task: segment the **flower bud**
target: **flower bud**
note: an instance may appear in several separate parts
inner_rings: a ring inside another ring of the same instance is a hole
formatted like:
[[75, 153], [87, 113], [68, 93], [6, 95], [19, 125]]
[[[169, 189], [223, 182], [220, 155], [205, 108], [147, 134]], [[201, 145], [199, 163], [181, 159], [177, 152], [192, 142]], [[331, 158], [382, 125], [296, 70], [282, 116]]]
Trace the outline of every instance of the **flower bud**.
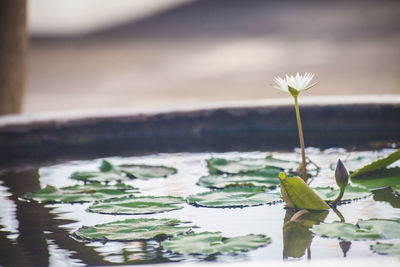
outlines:
[[336, 182], [339, 187], [339, 188], [343, 188], [347, 186], [348, 182], [348, 173], [344, 165], [340, 159], [339, 159], [337, 164], [335, 172], [335, 176]]

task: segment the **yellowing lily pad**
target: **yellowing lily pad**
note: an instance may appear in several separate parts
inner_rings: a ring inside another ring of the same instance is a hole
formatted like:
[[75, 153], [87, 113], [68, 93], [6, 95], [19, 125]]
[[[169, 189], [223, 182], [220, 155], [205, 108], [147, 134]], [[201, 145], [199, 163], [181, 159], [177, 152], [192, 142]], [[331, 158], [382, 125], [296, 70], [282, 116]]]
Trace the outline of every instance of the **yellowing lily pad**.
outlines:
[[312, 189], [299, 177], [288, 177], [283, 173], [279, 177], [280, 183], [280, 188], [283, 200], [288, 207], [296, 209], [317, 210], [326, 210], [330, 208], [325, 201]]
[[165, 196], [161, 197], [149, 196], [141, 196], [139, 197], [128, 197], [116, 198], [94, 203], [87, 209], [91, 212], [106, 214], [127, 214], [131, 215], [144, 214], [149, 214], [170, 211], [184, 208], [177, 205], [184, 203], [184, 199], [180, 197]]
[[[371, 195], [371, 193], [366, 189], [359, 187], [355, 187], [348, 185], [347, 184], [344, 194], [342, 198], [338, 204], [348, 202], [352, 200], [360, 199]], [[335, 200], [336, 198], [339, 194], [340, 190], [338, 189], [332, 189], [334, 188], [327, 186], [329, 187], [320, 187], [312, 188], [322, 199], [329, 202]]]
[[206, 161], [210, 172], [210, 174], [222, 174], [220, 173], [234, 174], [245, 173], [260, 170], [266, 168], [275, 168], [281, 170], [295, 170], [299, 166], [298, 162], [282, 160], [273, 158], [272, 156], [269, 156], [265, 158], [242, 158], [235, 160], [229, 160], [221, 158], [212, 158]]
[[395, 242], [397, 243], [381, 243], [379, 242], [371, 246], [371, 249], [372, 251], [381, 255], [387, 255], [400, 256], [400, 241]]
[[104, 242], [109, 241], [132, 241], [139, 240], [160, 239], [164, 239], [167, 237], [188, 233], [192, 228], [189, 222], [184, 222], [174, 219], [138, 218], [140, 219], [128, 219], [121, 221], [117, 221], [88, 227], [84, 226], [73, 233], [73, 236], [80, 239], [90, 241], [100, 241]]
[[187, 202], [192, 205], [197, 206], [215, 208], [231, 208], [253, 206], [261, 205], [266, 204], [273, 204], [281, 201], [279, 193], [264, 192], [266, 191], [262, 188], [252, 187], [245, 187], [241, 188], [228, 188], [221, 190], [216, 190], [208, 192], [201, 193], [187, 197]]
[[164, 249], [171, 252], [179, 254], [194, 254], [209, 255], [222, 253], [223, 254], [228, 254], [244, 252], [264, 246], [268, 245], [271, 242], [269, 238], [263, 235], [252, 235], [254, 234], [229, 238], [222, 237], [219, 232], [211, 233], [213, 232], [203, 232], [201, 233], [193, 233], [172, 238], [172, 239], [163, 241], [161, 244]]
[[75, 203], [88, 202], [118, 197], [131, 195], [138, 192], [136, 188], [124, 184], [108, 185], [103, 185], [99, 183], [92, 183], [85, 185], [77, 185], [60, 188], [58, 188], [49, 185], [42, 189], [34, 193], [30, 193], [25, 195], [26, 199], [34, 200], [38, 202], [45, 203]]
[[322, 223], [318, 225], [314, 225], [311, 229], [312, 232], [322, 237], [337, 238], [344, 240], [368, 240], [389, 239], [393, 239], [400, 238], [400, 220], [371, 219], [369, 220], [361, 220], [355, 225], [348, 223], [339, 222], [327, 223]]
[[204, 176], [199, 179], [198, 185], [210, 188], [217, 189], [222, 189], [226, 187], [238, 187], [247, 186], [270, 187], [274, 187], [279, 185], [279, 181], [278, 176], [280, 171], [276, 168], [267, 168], [259, 171], [249, 173], [245, 174], [233, 175], [216, 175]]

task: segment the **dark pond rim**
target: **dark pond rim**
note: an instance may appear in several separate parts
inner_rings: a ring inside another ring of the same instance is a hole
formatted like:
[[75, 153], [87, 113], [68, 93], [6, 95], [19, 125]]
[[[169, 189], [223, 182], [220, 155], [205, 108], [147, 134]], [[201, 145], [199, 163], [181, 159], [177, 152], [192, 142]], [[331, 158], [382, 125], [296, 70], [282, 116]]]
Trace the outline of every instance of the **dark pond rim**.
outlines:
[[[291, 98], [242, 102], [226, 103], [169, 109], [136, 110], [128, 109], [119, 110], [111, 109], [83, 112], [49, 113], [33, 115], [10, 115], [0, 117], [0, 169], [7, 169], [25, 165], [40, 166], [68, 160], [97, 158], [111, 156], [131, 156], [157, 153], [194, 152], [261, 151], [292, 151], [294, 147], [298, 147], [298, 137], [296, 119]], [[382, 95], [378, 96], [303, 97], [299, 100], [306, 146], [322, 148], [337, 147], [362, 150], [369, 149], [378, 149], [400, 144], [400, 95]]]

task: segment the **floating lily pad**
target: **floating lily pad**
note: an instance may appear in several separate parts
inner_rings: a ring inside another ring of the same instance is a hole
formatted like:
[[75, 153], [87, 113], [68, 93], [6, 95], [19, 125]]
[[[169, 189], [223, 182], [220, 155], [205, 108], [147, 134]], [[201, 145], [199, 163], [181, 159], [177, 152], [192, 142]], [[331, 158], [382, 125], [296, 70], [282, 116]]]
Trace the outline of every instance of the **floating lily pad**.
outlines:
[[128, 214], [132, 215], [139, 214], [149, 214], [170, 211], [180, 209], [184, 207], [176, 205], [184, 203], [184, 199], [180, 197], [164, 196], [165, 197], [145, 196], [141, 196], [139, 197], [128, 197], [116, 198], [94, 203], [87, 209], [91, 212], [106, 214]]
[[399, 241], [396, 243], [381, 243], [379, 242], [371, 246], [371, 249], [372, 251], [381, 255], [387, 255], [400, 256], [400, 243]]
[[166, 177], [170, 175], [174, 174], [178, 171], [174, 168], [172, 168], [163, 166], [159, 166], [139, 165], [133, 164], [131, 165], [120, 165], [115, 167], [117, 170], [122, 172], [133, 178], [141, 179], [145, 180], [155, 178], [159, 178]]
[[176, 173], [176, 169], [168, 167], [162, 166], [136, 165], [138, 164], [127, 165], [123, 165], [115, 166], [109, 162], [104, 160], [103, 161], [98, 171], [90, 171], [74, 172], [70, 177], [77, 180], [82, 180], [88, 182], [105, 182], [120, 181], [128, 177], [131, 178], [146, 179], [167, 177], [168, 175]]
[[379, 188], [390, 186], [395, 186], [400, 184], [400, 167], [395, 167], [397, 168], [385, 168], [380, 170], [367, 173], [359, 175], [355, 177], [351, 176], [351, 181], [354, 183], [359, 184], [365, 187], [370, 189]]
[[195, 254], [210, 255], [220, 253], [225, 254], [243, 252], [265, 246], [271, 242], [269, 238], [263, 235], [255, 235], [251, 234], [249, 235], [230, 238], [223, 238], [219, 232], [211, 233], [213, 232], [203, 232], [201, 233], [193, 233], [186, 235], [175, 237], [170, 240], [163, 241], [161, 245], [163, 246], [165, 250], [180, 254]]
[[[372, 194], [366, 189], [358, 187], [354, 187], [349, 185], [347, 185], [345, 191], [345, 192], [340, 202], [347, 202], [352, 200], [359, 199], [360, 199], [368, 196]], [[332, 201], [336, 199], [336, 198], [339, 194], [340, 190], [338, 189], [332, 189], [334, 188], [327, 186], [329, 187], [320, 187], [312, 188], [320, 197], [326, 201]]]
[[222, 189], [226, 187], [238, 187], [247, 186], [270, 187], [274, 187], [279, 185], [279, 181], [278, 177], [279, 173], [279, 169], [275, 168], [267, 168], [256, 172], [252, 172], [247, 174], [241, 175], [216, 175], [204, 176], [199, 179], [198, 185], [210, 188], [217, 189]]
[[132, 241], [137, 240], [160, 239], [164, 239], [169, 236], [173, 236], [187, 233], [193, 228], [189, 223], [174, 219], [138, 218], [140, 219], [130, 219], [97, 225], [88, 227], [84, 226], [73, 233], [74, 236], [82, 240], [95, 241]]
[[272, 204], [281, 201], [279, 193], [264, 192], [266, 191], [262, 188], [252, 187], [245, 187], [241, 188], [228, 188], [221, 190], [217, 190], [208, 192], [200, 193], [196, 195], [192, 195], [186, 198], [188, 203], [197, 206], [207, 207], [214, 208], [230, 208], [239, 207], [254, 206], [266, 204]]
[[299, 166], [298, 162], [291, 161], [287, 161], [273, 158], [272, 156], [269, 156], [265, 158], [242, 158], [235, 160], [229, 160], [221, 158], [212, 158], [207, 160], [207, 164], [210, 172], [210, 174], [219, 174], [224, 173], [233, 174], [244, 173], [248, 172], [255, 171], [266, 168], [276, 168], [280, 170], [295, 170]]
[[25, 195], [25, 198], [37, 201], [43, 203], [47, 202], [56, 203], [69, 203], [88, 202], [130, 195], [138, 192], [136, 188], [123, 184], [109, 185], [103, 185], [99, 183], [93, 183], [86, 185], [77, 185], [60, 188], [48, 185], [43, 189], [39, 190], [36, 192]]
[[126, 176], [123, 174], [118, 172], [112, 171], [108, 171], [104, 172], [102, 171], [83, 171], [81, 172], [74, 172], [71, 176], [72, 179], [79, 180], [87, 182], [100, 182], [106, 183], [114, 181], [118, 181], [119, 182], [123, 180]]
[[320, 236], [332, 238], [339, 238], [343, 240], [370, 240], [387, 239], [391, 239], [400, 238], [400, 220], [371, 219], [369, 220], [361, 220], [355, 225], [348, 223], [337, 222], [329, 223], [323, 223], [318, 225], [314, 225], [311, 229], [312, 232]]

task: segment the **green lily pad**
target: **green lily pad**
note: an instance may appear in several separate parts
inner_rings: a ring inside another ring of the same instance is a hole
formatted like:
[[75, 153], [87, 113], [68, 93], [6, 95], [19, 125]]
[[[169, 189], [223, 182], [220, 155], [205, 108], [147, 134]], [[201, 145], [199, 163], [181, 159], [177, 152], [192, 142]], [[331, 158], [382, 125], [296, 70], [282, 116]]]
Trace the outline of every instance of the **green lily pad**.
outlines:
[[382, 243], [378, 242], [370, 247], [372, 251], [381, 255], [385, 255], [400, 256], [400, 242], [394, 243]]
[[[352, 200], [359, 199], [366, 197], [371, 195], [371, 192], [370, 192], [366, 189], [358, 187], [354, 187], [349, 185], [347, 185], [343, 196], [339, 204], [344, 202], [348, 202]], [[339, 194], [340, 190], [338, 189], [332, 189], [334, 188], [327, 186], [329, 187], [320, 187], [312, 188], [320, 197], [326, 201], [332, 201], [336, 199], [336, 198]]]
[[395, 186], [400, 184], [400, 169], [399, 167], [396, 167], [392, 168], [386, 168], [379, 170], [359, 175], [355, 177], [352, 175], [350, 180], [354, 183], [359, 184], [367, 188], [372, 189], [385, 187], [390, 186]]
[[266, 204], [272, 204], [281, 201], [279, 193], [264, 192], [266, 191], [262, 188], [254, 187], [245, 187], [241, 188], [228, 188], [221, 190], [216, 190], [208, 192], [201, 193], [187, 197], [187, 202], [192, 205], [197, 206], [215, 208], [231, 208], [253, 206], [261, 205]]
[[400, 149], [385, 157], [377, 160], [355, 171], [350, 176], [355, 177], [375, 171], [382, 169], [388, 166], [396, 161], [400, 159]]
[[176, 205], [184, 203], [184, 199], [180, 197], [165, 196], [161, 197], [149, 196], [141, 196], [139, 197], [126, 197], [116, 198], [94, 203], [87, 209], [91, 212], [106, 214], [127, 214], [131, 215], [144, 214], [150, 214], [163, 212], [175, 210], [184, 208]]
[[265, 246], [271, 242], [269, 238], [263, 235], [252, 235], [254, 234], [229, 238], [223, 238], [219, 232], [211, 233], [213, 232], [203, 232], [201, 233], [193, 233], [186, 235], [175, 237], [169, 240], [166, 240], [161, 243], [165, 250], [180, 254], [195, 254], [210, 255], [219, 253], [226, 254], [243, 252]]
[[368, 220], [359, 220], [357, 224], [355, 225], [348, 223], [337, 222], [329, 223], [323, 223], [318, 225], [314, 225], [311, 229], [312, 232], [320, 236], [332, 238], [339, 238], [343, 240], [370, 240], [387, 239], [391, 239], [400, 238], [400, 220], [372, 219]]
[[279, 181], [278, 176], [280, 171], [276, 168], [267, 168], [259, 171], [248, 173], [244, 175], [216, 175], [204, 176], [200, 178], [197, 184], [209, 188], [218, 189], [222, 189], [226, 187], [240, 187], [247, 186], [270, 187], [274, 187], [279, 185]]
[[224, 173], [231, 174], [247, 173], [248, 172], [255, 171], [266, 168], [276, 168], [280, 170], [295, 170], [299, 166], [298, 162], [276, 159], [271, 156], [267, 156], [266, 158], [258, 158], [254, 159], [250, 158], [241, 158], [237, 160], [229, 160], [221, 158], [212, 158], [207, 160], [207, 164], [209, 169], [210, 174], [220, 174]]
[[138, 218], [140, 219], [128, 219], [121, 221], [117, 221], [88, 227], [84, 226], [73, 233], [75, 237], [83, 240], [94, 241], [132, 241], [139, 240], [160, 239], [164, 239], [169, 236], [173, 236], [187, 233], [191, 230], [193, 226], [189, 225], [189, 222], [183, 222], [179, 220], [173, 219]]
[[153, 178], [159, 178], [166, 177], [170, 175], [174, 174], [178, 171], [174, 168], [162, 166], [154, 166], [142, 165], [132, 164], [130, 165], [120, 165], [115, 167], [117, 170], [126, 174], [130, 177], [145, 180]]
[[136, 188], [124, 184], [108, 185], [103, 185], [99, 183], [93, 183], [86, 185], [77, 185], [60, 188], [48, 185], [43, 189], [39, 190], [34, 193], [30, 193], [25, 195], [26, 199], [34, 200], [41, 203], [78, 203], [95, 201], [118, 197], [131, 195], [138, 192]]
[[176, 173], [176, 169], [168, 167], [162, 166], [154, 166], [133, 164], [131, 165], [125, 165], [113, 166], [110, 162], [103, 160], [103, 161], [98, 171], [90, 171], [74, 172], [71, 176], [72, 179], [81, 180], [88, 182], [104, 182], [106, 183], [114, 181], [120, 181], [128, 177], [131, 178], [143, 179], [145, 180], [153, 178], [160, 178], [167, 177], [168, 175]]

